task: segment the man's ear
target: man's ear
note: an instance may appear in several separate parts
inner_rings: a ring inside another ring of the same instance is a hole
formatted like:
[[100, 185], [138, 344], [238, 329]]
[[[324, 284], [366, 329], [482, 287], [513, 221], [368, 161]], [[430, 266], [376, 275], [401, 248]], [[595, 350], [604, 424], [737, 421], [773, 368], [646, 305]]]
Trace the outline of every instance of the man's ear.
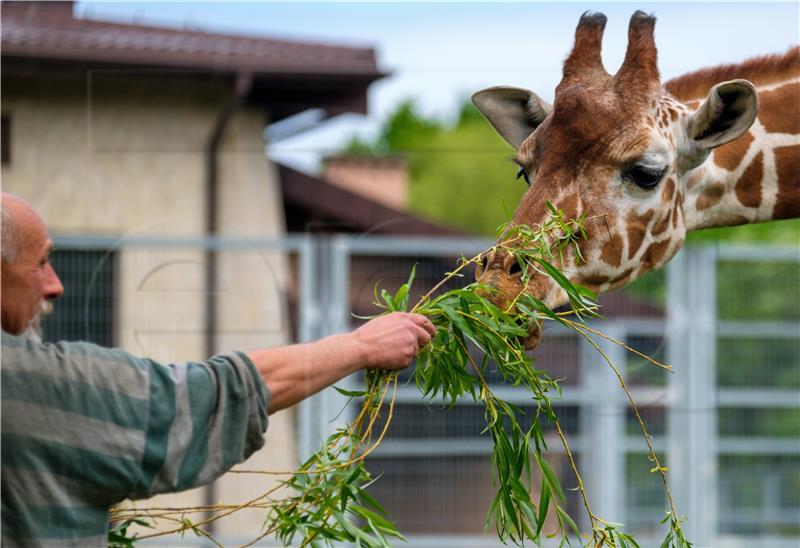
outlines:
[[733, 80], [715, 85], [710, 91], [707, 98], [689, 120], [688, 129], [688, 136], [696, 143], [699, 148], [708, 150], [720, 146], [737, 138], [749, 129], [756, 117], [759, 108], [757, 92], [753, 84], [745, 80]]
[[472, 101], [476, 107], [504, 139], [516, 149], [541, 123], [552, 109], [551, 105], [541, 99], [531, 91], [523, 89], [503, 86], [498, 86], [479, 91], [472, 95]]

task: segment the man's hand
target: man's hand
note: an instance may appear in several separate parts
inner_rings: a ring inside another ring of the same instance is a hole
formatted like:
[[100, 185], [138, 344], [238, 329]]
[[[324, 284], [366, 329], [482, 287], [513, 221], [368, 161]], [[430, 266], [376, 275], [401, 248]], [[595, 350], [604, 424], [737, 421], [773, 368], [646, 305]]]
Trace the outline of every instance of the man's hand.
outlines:
[[418, 314], [402, 313], [393, 313], [372, 320], [350, 333], [330, 336], [315, 342], [253, 351], [248, 354], [270, 390], [271, 395], [269, 413], [285, 408], [338, 381], [347, 375], [364, 368], [378, 368], [386, 370], [404, 369], [418, 353], [420, 348], [429, 342], [436, 330], [428, 319]]
[[368, 368], [377, 368], [387, 370], [395, 370], [407, 367], [418, 354], [421, 347], [428, 343], [435, 334], [436, 330], [432, 323], [425, 317], [419, 314], [395, 312], [369, 321], [351, 334], [362, 348], [364, 366]]

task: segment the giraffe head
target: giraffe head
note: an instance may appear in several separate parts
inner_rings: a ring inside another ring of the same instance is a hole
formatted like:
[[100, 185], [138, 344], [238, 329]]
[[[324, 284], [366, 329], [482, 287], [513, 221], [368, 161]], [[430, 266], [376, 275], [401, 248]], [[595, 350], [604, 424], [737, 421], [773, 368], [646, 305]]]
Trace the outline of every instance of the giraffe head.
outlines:
[[[601, 60], [601, 40], [607, 17], [601, 14], [583, 14], [577, 27], [573, 49], [563, 65], [563, 77], [556, 89], [553, 106], [527, 90], [505, 87], [490, 88], [473, 94], [473, 102], [505, 140], [517, 149], [516, 160], [529, 187], [513, 216], [514, 223], [534, 226], [544, 223], [549, 215], [547, 201], [562, 211], [567, 219], [585, 215], [588, 238], [579, 243], [580, 261], [574, 248], [564, 255], [562, 264], [555, 264], [573, 281], [598, 292], [618, 288], [667, 262], [682, 245], [687, 230], [683, 208], [686, 184], [694, 168], [704, 162], [713, 148], [737, 138], [754, 122], [758, 107], [755, 87], [747, 81], [739, 80], [717, 84], [696, 111], [674, 99], [661, 87], [654, 36], [655, 18], [638, 11], [630, 19], [628, 47], [623, 64], [613, 77], [604, 70]], [[490, 295], [498, 306], [508, 305], [523, 289], [553, 308], [567, 302], [565, 292], [547, 275], [533, 271], [525, 288], [517, 261], [506, 253], [498, 252], [485, 257], [477, 271], [477, 280], [495, 289]], [[537, 345], [540, 333], [534, 331], [525, 342], [528, 347]]]

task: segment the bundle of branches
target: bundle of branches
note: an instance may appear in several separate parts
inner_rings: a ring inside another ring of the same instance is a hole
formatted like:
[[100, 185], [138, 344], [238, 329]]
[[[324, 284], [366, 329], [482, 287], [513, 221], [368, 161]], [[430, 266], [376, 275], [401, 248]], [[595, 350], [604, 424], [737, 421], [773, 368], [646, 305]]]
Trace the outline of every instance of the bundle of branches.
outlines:
[[[689, 548], [666, 481], [666, 469], [660, 464], [636, 405], [620, 373], [592, 337], [608, 337], [588, 326], [583, 320], [598, 315], [593, 293], [571, 282], [553, 265], [571, 245], [580, 258], [577, 242], [586, 236], [583, 228], [584, 218], [568, 219], [551, 205], [549, 221], [537, 227], [508, 225], [501, 227], [503, 238], [491, 251], [505, 250], [515, 255], [523, 273], [523, 289], [506, 309], [499, 309], [487, 298], [492, 290], [474, 283], [436, 295], [443, 285], [480, 260], [481, 254], [469, 259], [462, 257], [460, 264], [416, 303], [410, 311], [425, 315], [437, 327], [437, 334], [419, 354], [413, 376], [424, 399], [451, 408], [463, 397], [483, 404], [486, 434], [493, 443], [491, 463], [496, 494], [487, 512], [486, 529], [494, 528], [500, 540], [521, 545], [528, 541], [539, 543], [545, 534], [544, 525], [552, 511], [558, 528], [547, 536], [560, 536], [561, 544], [574, 542], [594, 546], [625, 547], [638, 545], [630, 535], [592, 512], [576, 463], [550, 400], [560, 398], [560, 385], [543, 370], [536, 369], [521, 340], [530, 333], [531, 322], [556, 321], [573, 330], [593, 345], [616, 375], [631, 404], [648, 447], [653, 473], [660, 474], [669, 503], [663, 523], [669, 526], [661, 548]], [[286, 545], [323, 546], [347, 541], [364, 547], [387, 547], [391, 538], [404, 538], [368, 489], [373, 479], [364, 462], [383, 439], [392, 421], [398, 378], [398, 372], [367, 371], [363, 391], [336, 390], [362, 404], [354, 420], [330, 436], [323, 447], [270, 492], [244, 504], [190, 509], [163, 509], [141, 513], [120, 511], [116, 515], [123, 527], [142, 517], [168, 519], [181, 524], [167, 533], [191, 531], [211, 538], [200, 526], [245, 507], [269, 509], [263, 531], [255, 541], [273, 534]], [[565, 508], [566, 497], [557, 475], [544, 456], [547, 449], [542, 421], [551, 421], [566, 452], [592, 531], [585, 536]], [[568, 295], [571, 311], [558, 314], [524, 291], [533, 270], [551, 276]], [[528, 390], [535, 409], [529, 428], [521, 425], [523, 409], [497, 396], [487, 380], [488, 373], [498, 371], [506, 383]], [[387, 312], [409, 310], [409, 296], [414, 277], [413, 268], [409, 279], [393, 295], [384, 289], [374, 303]], [[187, 516], [186, 510], [212, 512], [212, 517], [195, 524]], [[112, 532], [121, 546], [131, 538], [119, 527]], [[288, 488], [292, 495], [278, 500], [269, 498], [280, 487]], [[609, 339], [659, 366], [670, 369], [615, 340]], [[538, 487], [538, 501], [530, 496]]]
[[[523, 289], [507, 309], [499, 309], [487, 297], [491, 290], [475, 283], [434, 296], [435, 291], [469, 265], [477, 262], [482, 255], [460, 260], [460, 265], [418, 301], [411, 311], [424, 315], [437, 327], [437, 335], [420, 353], [413, 374], [417, 386], [425, 399], [451, 408], [463, 397], [483, 404], [486, 433], [493, 442], [491, 463], [496, 494], [487, 514], [486, 529], [494, 527], [500, 540], [521, 545], [527, 540], [540, 543], [549, 512], [554, 511], [561, 543], [583, 542], [580, 530], [563, 506], [567, 500], [557, 476], [543, 455], [547, 448], [542, 423], [544, 419], [553, 423], [570, 462], [593, 530], [587, 541], [592, 546], [637, 547], [636, 541], [613, 524], [592, 513], [577, 467], [550, 400], [561, 395], [559, 384], [544, 371], [535, 368], [520, 339], [528, 335], [531, 322], [557, 321], [588, 339], [613, 369], [632, 404], [655, 465], [651, 471], [660, 473], [671, 505], [663, 522], [670, 525], [662, 547], [688, 547], [669, 493], [664, 469], [652, 447], [648, 433], [621, 375], [591, 336], [604, 336], [581, 321], [597, 315], [594, 293], [569, 281], [552, 263], [570, 246], [586, 236], [582, 226], [586, 219], [565, 219], [563, 213], [550, 206], [551, 218], [543, 226], [502, 226], [503, 239], [491, 251], [503, 249], [516, 255], [523, 274]], [[286, 545], [301, 537], [301, 546], [319, 546], [341, 541], [354, 542], [357, 546], [386, 547], [391, 537], [403, 538], [378, 502], [365, 490], [373, 480], [363, 462], [380, 443], [392, 419], [398, 376], [396, 372], [369, 371], [364, 391], [339, 391], [349, 397], [363, 400], [360, 411], [352, 423], [330, 436], [322, 450], [311, 457], [284, 485], [297, 493], [273, 507], [267, 519], [267, 529], [275, 532]], [[572, 310], [558, 314], [524, 291], [531, 272], [535, 270], [551, 276], [567, 294]], [[521, 427], [522, 408], [498, 397], [486, 379], [491, 369], [498, 371], [506, 383], [527, 389], [536, 407], [529, 428]], [[392, 295], [384, 289], [374, 303], [388, 312], [408, 310], [410, 289], [415, 275], [413, 268], [409, 280]], [[388, 413], [379, 432], [375, 426], [381, 412]], [[531, 497], [538, 476], [538, 501]], [[480, 352], [479, 359], [469, 350], [474, 345]], [[532, 463], [539, 473], [531, 473]]]

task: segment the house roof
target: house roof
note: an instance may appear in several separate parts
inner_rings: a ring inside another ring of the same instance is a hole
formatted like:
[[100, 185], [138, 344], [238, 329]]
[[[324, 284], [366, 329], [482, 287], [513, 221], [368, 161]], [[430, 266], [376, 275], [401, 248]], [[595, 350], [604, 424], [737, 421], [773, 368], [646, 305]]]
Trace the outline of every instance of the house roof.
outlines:
[[454, 229], [399, 210], [393, 209], [327, 182], [323, 179], [310, 176], [283, 165], [278, 165], [288, 227], [290, 231], [321, 229], [326, 232], [355, 232], [381, 234], [463, 236], [464, 234]]
[[370, 48], [232, 35], [163, 27], [116, 23], [77, 18], [73, 17], [73, 2], [26, 2], [4, 1], [2, 5], [2, 54], [4, 69], [34, 63], [61, 67], [170, 69], [198, 75], [247, 73], [255, 77], [250, 99], [267, 103], [295, 103], [288, 113], [278, 112], [278, 118], [309, 108], [308, 102], [328, 98], [323, 108], [328, 107], [330, 115], [345, 112], [366, 112], [366, 86], [386, 74], [378, 69], [374, 50]]

